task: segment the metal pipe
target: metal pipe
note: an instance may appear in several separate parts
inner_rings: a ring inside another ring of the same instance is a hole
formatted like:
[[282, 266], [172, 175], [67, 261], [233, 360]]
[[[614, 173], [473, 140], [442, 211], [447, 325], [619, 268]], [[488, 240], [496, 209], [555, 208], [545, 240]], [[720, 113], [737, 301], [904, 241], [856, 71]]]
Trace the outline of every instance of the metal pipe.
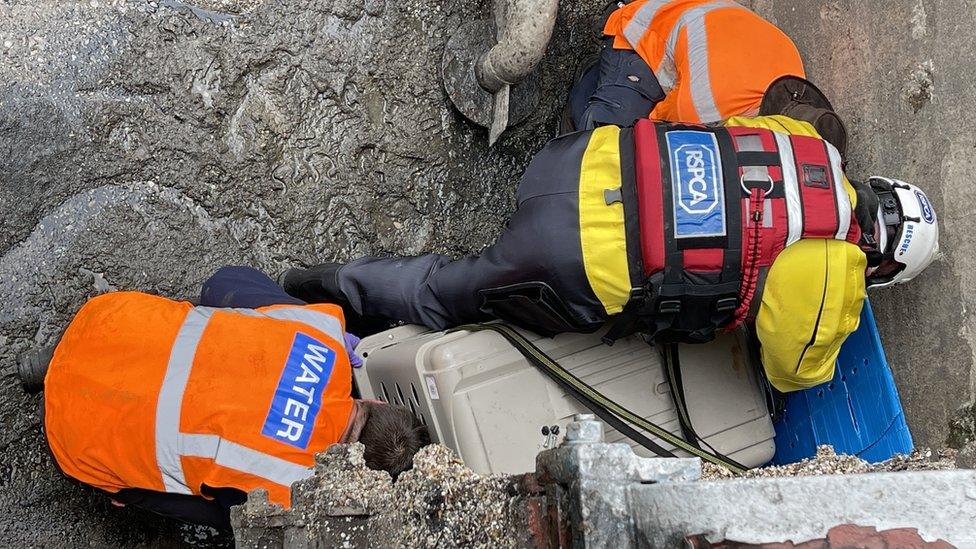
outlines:
[[529, 75], [543, 57], [554, 27], [559, 0], [495, 0], [494, 11], [497, 43], [477, 61], [475, 68], [476, 76], [481, 87], [491, 93], [496, 93], [507, 85], [514, 85]]

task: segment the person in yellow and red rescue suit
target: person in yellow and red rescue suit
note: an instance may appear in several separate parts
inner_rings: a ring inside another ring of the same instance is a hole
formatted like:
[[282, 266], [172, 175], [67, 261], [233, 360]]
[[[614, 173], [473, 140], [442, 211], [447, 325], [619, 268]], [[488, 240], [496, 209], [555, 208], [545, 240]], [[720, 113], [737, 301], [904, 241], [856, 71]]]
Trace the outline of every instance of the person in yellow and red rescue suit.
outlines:
[[[620, 2], [617, 9], [610, 14], [603, 28], [603, 47], [599, 62], [585, 70], [571, 91], [563, 133], [606, 125], [628, 126], [643, 117], [674, 122], [716, 124], [735, 116], [781, 114], [811, 122], [819, 134], [836, 146], [846, 156], [847, 139], [843, 123], [832, 109], [806, 101], [806, 88], [815, 88], [807, 81], [800, 55], [790, 38], [774, 25], [736, 2], [724, 0], [637, 0], [626, 4]], [[796, 100], [783, 101], [776, 96], [791, 96]], [[768, 108], [771, 102], [780, 106], [776, 111]]]
[[28, 353], [19, 365], [26, 389], [36, 391], [45, 369], [43, 425], [49, 446], [59, 468], [69, 477], [107, 493], [116, 505], [135, 505], [175, 519], [229, 529], [229, 507], [243, 503], [249, 490], [266, 489], [271, 502], [290, 507], [290, 484], [311, 475], [315, 455], [335, 443], [363, 442], [367, 466], [397, 474], [410, 467], [414, 453], [429, 440], [426, 429], [407, 408], [351, 398], [351, 362], [361, 363], [352, 350], [356, 339], [345, 332], [342, 310], [336, 305], [309, 305], [284, 293], [270, 278], [252, 268], [224, 267], [204, 284], [200, 306], [136, 292], [114, 292], [93, 298], [81, 308], [63, 334], [47, 364], [51, 352]]
[[925, 194], [915, 186], [882, 177], [852, 185], [842, 171], [839, 150], [821, 138], [811, 124], [778, 115], [751, 119], [732, 117], [723, 128], [640, 120], [632, 129], [608, 125], [555, 138], [529, 164], [517, 192], [518, 207], [498, 240], [478, 256], [455, 260], [435, 253], [417, 257], [365, 257], [344, 265], [333, 263], [286, 271], [278, 278], [288, 293], [309, 302], [324, 301], [342, 304], [350, 314], [390, 318], [441, 329], [498, 317], [546, 335], [569, 331], [595, 331], [614, 316], [610, 339], [638, 330], [662, 342], [706, 342], [718, 332], [744, 325], [756, 330], [767, 377], [781, 392], [806, 388], [830, 379], [841, 344], [857, 327], [867, 285], [909, 281], [932, 261], [938, 249], [937, 219]]

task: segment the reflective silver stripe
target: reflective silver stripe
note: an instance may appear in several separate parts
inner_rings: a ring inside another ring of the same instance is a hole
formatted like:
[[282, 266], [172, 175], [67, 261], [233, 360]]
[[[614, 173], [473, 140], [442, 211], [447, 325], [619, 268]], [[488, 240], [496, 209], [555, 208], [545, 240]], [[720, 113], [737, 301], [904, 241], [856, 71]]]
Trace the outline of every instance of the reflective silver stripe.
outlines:
[[180, 435], [179, 430], [182, 401], [198, 344], [212, 314], [212, 310], [200, 307], [189, 310], [174, 341], [163, 382], [158, 395], [155, 423], [155, 433], [156, 457], [165, 490], [171, 493], [192, 494], [186, 483], [180, 459]]
[[296, 481], [312, 475], [312, 469], [274, 456], [263, 453], [215, 435], [180, 433], [181, 455], [213, 459], [219, 465], [260, 477], [285, 486], [289, 486]]
[[286, 486], [311, 475], [311, 469], [221, 438], [217, 435], [180, 433], [180, 423], [182, 402], [198, 345], [207, 325], [215, 312], [229, 312], [242, 315], [300, 322], [328, 335], [344, 347], [343, 329], [339, 320], [325, 313], [299, 307], [290, 307], [264, 311], [242, 309], [195, 307], [189, 311], [175, 339], [157, 401], [155, 424], [156, 457], [165, 491], [171, 493], [189, 494], [194, 493], [187, 485], [181, 461], [182, 456], [210, 458], [220, 465], [263, 478], [275, 483]]
[[217, 454], [218, 449], [222, 442], [221, 438], [216, 435], [192, 434], [180, 433], [179, 437], [180, 443], [180, 454], [184, 456], [212, 458]]
[[337, 342], [345, 347], [342, 325], [338, 319], [328, 314], [311, 309], [299, 307], [288, 307], [286, 308], [278, 308], [266, 311], [260, 311], [260, 313], [270, 318], [281, 320], [287, 320], [300, 322], [329, 335]]
[[263, 478], [284, 486], [288, 486], [297, 481], [312, 476], [312, 469], [274, 456], [257, 451], [247, 447], [227, 440], [221, 439], [215, 458], [215, 463], [222, 466]]
[[687, 24], [690, 89], [692, 100], [700, 122], [709, 123], [721, 120], [721, 115], [715, 102], [710, 79], [710, 68], [704, 14], [693, 19]]
[[277, 308], [270, 310], [262, 311], [240, 308], [216, 308], [198, 307], [198, 309], [207, 309], [213, 311], [228, 312], [253, 317], [262, 317], [299, 322], [309, 326], [328, 335], [345, 348], [342, 325], [339, 320], [329, 314], [298, 306]]
[[[735, 137], [736, 144], [739, 151], [764, 151], [761, 138], [757, 135], [744, 135]], [[770, 177], [770, 173], [767, 166], [743, 166], [743, 179], [747, 181], [767, 181]], [[772, 201], [766, 200], [764, 203], [764, 209], [762, 225], [765, 228], [772, 227]], [[752, 220], [747, 220], [748, 226], [753, 224]]]
[[831, 144], [825, 141], [824, 142], [827, 148], [835, 185], [834, 187], [836, 199], [838, 215], [838, 230], [835, 236], [836, 240], [846, 240], [850, 228], [852, 212], [852, 205], [850, 201], [850, 197], [843, 184], [844, 175], [841, 168], [842, 164], [842, 160], [839, 151]]
[[631, 45], [635, 49], [643, 37], [649, 29], [656, 15], [660, 8], [667, 4], [671, 0], [649, 0], [637, 10], [631, 20], [625, 27], [623, 31], [624, 36]]
[[669, 55], [665, 55], [655, 75], [658, 79], [659, 84], [665, 94], [669, 94], [674, 88], [677, 81], [677, 70], [675, 66], [674, 61]]
[[747, 9], [737, 3], [727, 0], [718, 0], [685, 11], [679, 19], [668, 38], [665, 56], [674, 59], [675, 48], [682, 29], [687, 29], [687, 44], [689, 68], [690, 92], [700, 122], [705, 123], [717, 122], [721, 120], [721, 114], [716, 105], [710, 79], [710, 66], [705, 18], [708, 13], [714, 10], [724, 8], [732, 8]]
[[[676, 45], [682, 29], [692, 20], [696, 18], [704, 19], [704, 16], [709, 12], [721, 8], [732, 8], [747, 9], [742, 6], [730, 0], [716, 0], [685, 11], [679, 18], [668, 37], [665, 51], [669, 53], [673, 59]], [[689, 52], [691, 50], [689, 42]]]
[[[677, 69], [675, 61], [675, 48], [682, 29], [687, 30], [690, 89], [692, 100], [701, 123], [717, 122], [722, 119], [720, 111], [717, 107], [710, 79], [710, 68], [707, 44], [707, 33], [705, 25], [705, 16], [712, 10], [723, 8], [747, 9], [731, 0], [717, 0], [687, 10], [681, 15], [669, 34], [659, 66], [652, 68], [658, 81], [665, 93], [670, 93], [677, 83]], [[636, 47], [650, 29], [657, 14], [668, 3], [668, 0], [650, 0], [637, 10], [623, 30], [623, 35], [632, 46]]]
[[[761, 139], [758, 135], [745, 135], [735, 137], [736, 144], [739, 151], [764, 151]], [[750, 181], [766, 181], [769, 177], [769, 169], [765, 166], [745, 166], [743, 169], [743, 179]]]
[[[623, 29], [624, 36], [635, 49], [651, 27], [654, 19], [661, 8], [668, 4], [670, 0], [648, 0], [634, 15], [630, 22]], [[661, 61], [657, 67], [651, 67], [660, 85], [665, 93], [669, 93], [674, 87], [676, 80], [676, 70], [673, 57], [673, 50], [664, 49]]]
[[774, 131], [773, 134], [777, 142], [783, 174], [785, 196], [786, 200], [788, 225], [788, 234], [786, 243], [787, 247], [800, 240], [803, 232], [803, 216], [799, 185], [792, 146], [789, 135]]

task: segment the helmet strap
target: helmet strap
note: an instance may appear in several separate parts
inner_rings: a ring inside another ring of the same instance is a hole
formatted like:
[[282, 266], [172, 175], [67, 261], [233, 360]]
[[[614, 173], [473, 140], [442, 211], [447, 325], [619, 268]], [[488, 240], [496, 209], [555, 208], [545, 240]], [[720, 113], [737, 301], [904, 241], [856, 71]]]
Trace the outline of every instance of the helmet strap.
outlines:
[[867, 263], [868, 267], [873, 268], [877, 267], [881, 265], [885, 258], [885, 254], [874, 249], [872, 250], [864, 250], [865, 254], [867, 258]]

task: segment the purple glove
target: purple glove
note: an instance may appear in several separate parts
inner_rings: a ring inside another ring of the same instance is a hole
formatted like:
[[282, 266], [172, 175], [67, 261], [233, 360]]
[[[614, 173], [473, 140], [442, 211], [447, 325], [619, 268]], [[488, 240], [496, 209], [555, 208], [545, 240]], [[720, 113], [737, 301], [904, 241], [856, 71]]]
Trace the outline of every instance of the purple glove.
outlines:
[[360, 368], [363, 364], [363, 360], [354, 351], [359, 344], [361, 340], [360, 338], [348, 332], [344, 332], [344, 341], [349, 357], [351, 366], [354, 368]]

